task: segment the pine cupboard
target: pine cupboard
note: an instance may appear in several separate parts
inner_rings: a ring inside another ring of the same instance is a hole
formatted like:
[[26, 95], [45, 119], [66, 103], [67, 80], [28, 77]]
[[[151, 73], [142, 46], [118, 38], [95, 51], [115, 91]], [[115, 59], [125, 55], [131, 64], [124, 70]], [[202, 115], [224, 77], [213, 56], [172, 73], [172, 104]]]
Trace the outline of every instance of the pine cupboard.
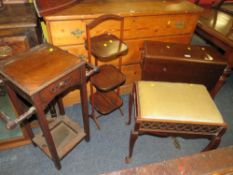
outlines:
[[[98, 16], [111, 13], [120, 15], [125, 17], [124, 34], [124, 38], [129, 47], [129, 50], [127, 55], [123, 57], [123, 72], [126, 74], [127, 80], [124, 86], [122, 87], [121, 92], [124, 93], [130, 92], [132, 83], [137, 80], [141, 79], [141, 66], [140, 49], [143, 45], [143, 41], [148, 40], [167, 42], [183, 43], [188, 44], [190, 41], [200, 15], [202, 9], [199, 7], [185, 0], [103, 0], [85, 0], [78, 3], [51, 15], [44, 16], [48, 32], [49, 42], [54, 45], [59, 47], [86, 60], [87, 54], [84, 45], [85, 37], [86, 39], [85, 25]], [[94, 36], [104, 31], [113, 33], [117, 31], [116, 24], [112, 21], [102, 25], [95, 31]], [[77, 92], [72, 92], [65, 97], [64, 100], [65, 105], [70, 105], [76, 102], [79, 96]], [[112, 64], [116, 64], [113, 61]]]

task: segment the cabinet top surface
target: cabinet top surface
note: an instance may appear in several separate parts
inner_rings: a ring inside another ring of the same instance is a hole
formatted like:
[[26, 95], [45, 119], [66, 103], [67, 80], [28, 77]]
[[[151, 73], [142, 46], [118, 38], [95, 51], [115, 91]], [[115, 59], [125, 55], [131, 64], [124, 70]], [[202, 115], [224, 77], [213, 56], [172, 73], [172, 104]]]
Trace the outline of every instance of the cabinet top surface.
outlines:
[[229, 45], [229, 46], [233, 47], [233, 32], [232, 28], [233, 24], [233, 16], [224, 12], [218, 10], [210, 9], [205, 9], [204, 12], [200, 18], [200, 19], [198, 22], [198, 27], [202, 28], [202, 29], [207, 31], [213, 35]]
[[33, 6], [30, 4], [8, 4], [10, 5], [5, 5], [3, 10], [1, 11], [0, 12], [0, 29], [8, 28], [23, 27], [27, 27], [36, 26], [36, 15], [33, 10]]
[[171, 43], [165, 43], [150, 41], [146, 41], [144, 44], [144, 57], [148, 58], [149, 59], [158, 59], [180, 61], [193, 62], [209, 64], [217, 64], [226, 65], [227, 63], [223, 56], [212, 48], [205, 46], [200, 46]]
[[58, 12], [51, 15], [45, 16], [45, 20], [50, 20], [73, 19], [86, 19], [95, 17], [104, 14], [111, 13], [120, 15], [125, 16], [150, 15], [174, 14], [195, 13], [200, 13], [203, 9], [190, 2], [184, 0], [130, 0], [90, 0], [83, 1], [75, 4]]
[[77, 69], [85, 64], [85, 62], [75, 56], [64, 51], [56, 47], [46, 44], [42, 44], [20, 55], [13, 57], [9, 59], [4, 63], [0, 67], [0, 72], [4, 77], [26, 93], [27, 94], [31, 95], [37, 92], [60, 78]]

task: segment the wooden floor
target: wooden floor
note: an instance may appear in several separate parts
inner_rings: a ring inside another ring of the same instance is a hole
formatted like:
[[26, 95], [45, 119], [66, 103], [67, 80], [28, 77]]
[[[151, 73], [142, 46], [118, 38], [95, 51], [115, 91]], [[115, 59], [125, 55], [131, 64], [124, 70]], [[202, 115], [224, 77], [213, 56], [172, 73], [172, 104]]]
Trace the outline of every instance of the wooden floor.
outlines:
[[160, 175], [164, 174], [169, 175], [233, 175], [233, 146], [228, 146], [230, 147], [227, 147], [211, 151], [201, 153], [193, 155], [193, 156], [184, 157], [172, 160], [165, 161], [158, 163], [151, 164], [133, 168], [105, 174], [102, 175], [130, 175], [134, 174], [147, 175]]

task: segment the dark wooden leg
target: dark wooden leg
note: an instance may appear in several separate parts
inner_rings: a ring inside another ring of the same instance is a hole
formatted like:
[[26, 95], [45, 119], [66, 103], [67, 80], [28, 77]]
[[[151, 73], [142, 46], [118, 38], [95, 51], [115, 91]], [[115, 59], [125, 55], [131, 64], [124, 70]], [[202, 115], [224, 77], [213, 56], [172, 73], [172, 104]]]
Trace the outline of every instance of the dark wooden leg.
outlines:
[[[124, 113], [122, 109], [120, 107], [119, 110], [122, 117], [124, 116]], [[120, 97], [120, 89], [119, 86], [116, 90], [117, 93]]]
[[131, 117], [132, 113], [133, 99], [133, 95], [132, 92], [129, 96], [128, 109], [128, 122], [125, 124], [130, 125], [131, 123], [131, 119], [132, 115]]
[[227, 61], [229, 67], [232, 68], [233, 66], [233, 54], [232, 47], [230, 47], [227, 49], [226, 50], [224, 55]]
[[132, 109], [134, 102], [134, 95], [135, 87], [133, 84], [133, 88], [132, 91], [129, 96], [128, 107], [128, 122], [125, 124], [130, 125], [131, 123]]
[[211, 91], [210, 93], [212, 98], [214, 98], [225, 82], [227, 77], [230, 75], [231, 71], [231, 67], [229, 66], [227, 66], [224, 70], [223, 74], [221, 75], [215, 86]]
[[216, 149], [220, 143], [221, 139], [221, 137], [219, 136], [213, 136], [210, 141], [210, 142], [202, 151], [202, 152], [204, 151], [213, 150], [211, 149]]
[[94, 99], [94, 90], [92, 85], [90, 85], [91, 99], [91, 109], [92, 109], [90, 117], [92, 118], [96, 125], [97, 129], [101, 130], [100, 129], [100, 125], [97, 118], [95, 114]]
[[130, 163], [132, 159], [133, 150], [134, 146], [139, 134], [138, 135], [138, 131], [131, 131], [130, 139], [129, 146], [129, 155], [125, 158], [125, 162], [128, 163]]
[[65, 111], [63, 103], [62, 98], [58, 98], [57, 102], [59, 110], [60, 115], [65, 115]]
[[44, 111], [44, 110], [40, 104], [35, 104], [36, 110], [38, 115], [38, 119], [43, 135], [45, 139], [51, 155], [53, 161], [56, 168], [59, 170], [61, 169], [60, 159], [59, 158], [57, 152], [52, 136], [50, 132]]
[[96, 114], [94, 109], [91, 115], [91, 117], [96, 125], [97, 129], [100, 130], [100, 125], [96, 115]]
[[57, 113], [55, 108], [55, 104], [53, 103], [52, 102], [49, 106], [49, 110], [51, 115], [51, 117], [57, 117]]
[[226, 128], [222, 128], [222, 129], [219, 133], [218, 135], [212, 136], [212, 139], [211, 137], [209, 144], [201, 151], [206, 151], [214, 149], [216, 149], [219, 145], [221, 141], [221, 137], [222, 137], [226, 130]]
[[[18, 116], [24, 113], [25, 112], [24, 110], [24, 106], [23, 108], [22, 103], [19, 99], [14, 91], [6, 84], [5, 83], [5, 87], [9, 97], [18, 115]], [[24, 129], [25, 127], [27, 137], [28, 137], [32, 140], [34, 136], [34, 135], [29, 122], [28, 121], [24, 121], [23, 124]]]
[[88, 141], [90, 140], [90, 134], [89, 123], [88, 106], [88, 102], [87, 93], [86, 84], [85, 67], [82, 68], [81, 77], [81, 84], [80, 91], [81, 101], [82, 113], [84, 126], [84, 130], [86, 134], [85, 140]]
[[120, 107], [119, 110], [120, 111], [122, 118], [124, 115], [124, 113], [122, 109]]

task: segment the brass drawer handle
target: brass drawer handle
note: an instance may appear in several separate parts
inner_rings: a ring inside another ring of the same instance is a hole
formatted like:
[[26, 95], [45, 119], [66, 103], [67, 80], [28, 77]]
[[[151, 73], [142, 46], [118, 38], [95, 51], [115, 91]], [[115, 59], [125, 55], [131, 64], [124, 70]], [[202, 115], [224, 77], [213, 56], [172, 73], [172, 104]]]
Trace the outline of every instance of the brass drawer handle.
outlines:
[[71, 78], [67, 79], [58, 83], [56, 86], [51, 88], [50, 91], [53, 93], [55, 93], [59, 90], [64, 88], [68, 86], [68, 85], [71, 81]]
[[181, 29], [183, 29], [185, 26], [185, 21], [177, 21], [176, 24], [176, 28]]
[[84, 32], [84, 30], [78, 29], [75, 30], [71, 32], [75, 37], [80, 38]]
[[12, 55], [13, 49], [9, 46], [0, 46], [0, 57], [4, 57]]
[[167, 70], [167, 68], [165, 66], [162, 70], [164, 71], [162, 72], [166, 72]]

